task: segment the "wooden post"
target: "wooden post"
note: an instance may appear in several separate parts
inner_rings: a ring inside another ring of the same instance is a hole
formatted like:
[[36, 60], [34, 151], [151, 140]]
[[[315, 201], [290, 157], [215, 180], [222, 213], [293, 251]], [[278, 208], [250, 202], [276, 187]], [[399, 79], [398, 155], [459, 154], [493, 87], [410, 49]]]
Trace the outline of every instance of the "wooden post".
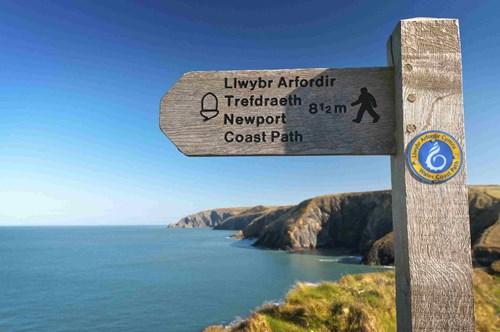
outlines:
[[[394, 235], [395, 241], [397, 316], [398, 331], [471, 331], [475, 329], [467, 190], [466, 181], [464, 124], [463, 115], [461, 58], [458, 19], [438, 19], [417, 18], [400, 21], [388, 42], [387, 49], [388, 64], [394, 66], [396, 118], [396, 155], [391, 157]], [[444, 131], [455, 137], [462, 149], [462, 167], [455, 177], [444, 183], [425, 183], [410, 172], [407, 156], [408, 145], [417, 135], [430, 130]]]
[[[466, 175], [460, 39], [457, 19], [417, 19], [401, 20], [389, 40], [387, 47], [389, 68], [275, 70], [265, 71], [190, 72], [183, 76], [161, 100], [160, 128], [185, 154], [195, 156], [239, 155], [280, 155], [391, 154], [396, 275], [397, 321], [399, 331], [474, 331], [474, 316], [471, 253]], [[372, 117], [361, 121], [366, 110]]]

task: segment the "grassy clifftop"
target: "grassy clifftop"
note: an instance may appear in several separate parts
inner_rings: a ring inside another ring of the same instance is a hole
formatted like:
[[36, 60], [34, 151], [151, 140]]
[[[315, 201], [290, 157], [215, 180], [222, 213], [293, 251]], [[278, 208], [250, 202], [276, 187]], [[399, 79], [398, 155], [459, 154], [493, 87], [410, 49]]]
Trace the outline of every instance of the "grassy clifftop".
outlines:
[[[265, 305], [256, 310], [251, 316], [229, 327], [217, 326], [207, 328], [204, 332], [294, 332], [361, 331], [369, 332], [376, 331], [396, 331], [395, 290], [394, 272], [390, 271], [383, 273], [375, 273], [343, 276], [337, 283], [325, 282], [318, 284], [306, 284], [298, 283], [295, 288], [288, 293], [285, 303], [281, 305]], [[474, 277], [476, 330], [484, 332], [495, 331], [500, 324], [500, 277], [475, 269]]]

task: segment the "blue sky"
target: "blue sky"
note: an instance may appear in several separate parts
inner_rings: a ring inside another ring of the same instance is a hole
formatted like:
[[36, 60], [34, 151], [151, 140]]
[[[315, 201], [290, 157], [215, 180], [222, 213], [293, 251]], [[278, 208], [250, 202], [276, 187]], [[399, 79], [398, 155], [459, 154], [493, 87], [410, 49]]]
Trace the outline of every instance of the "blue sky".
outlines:
[[215, 70], [385, 66], [385, 42], [400, 19], [415, 17], [459, 18], [461, 27], [469, 184], [500, 184], [500, 144], [500, 64], [498, 57], [500, 46], [500, 2], [490, 1], [167, 1], [0, 1], [0, 170], [0, 225], [161, 224], [174, 222], [187, 214], [214, 207], [292, 204], [313, 196], [331, 193], [385, 189], [390, 188], [389, 157], [246, 157], [188, 158], [181, 154], [158, 129], [159, 100], [183, 73], [190, 71]]

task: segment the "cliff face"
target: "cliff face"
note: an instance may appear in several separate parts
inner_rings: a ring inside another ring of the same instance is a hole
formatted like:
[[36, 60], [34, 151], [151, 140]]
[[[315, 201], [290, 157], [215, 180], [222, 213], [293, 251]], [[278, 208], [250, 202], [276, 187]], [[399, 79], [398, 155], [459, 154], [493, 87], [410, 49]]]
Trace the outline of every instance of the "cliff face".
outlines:
[[477, 263], [484, 265], [489, 265], [495, 261], [500, 259], [500, 186], [476, 186], [470, 188], [469, 192], [471, 223], [471, 233], [474, 257]]
[[286, 206], [284, 207], [279, 207], [271, 211], [267, 212], [255, 219], [246, 226], [241, 232], [241, 236], [245, 238], [256, 238], [262, 235], [263, 233], [271, 223], [277, 222], [277, 220], [290, 211], [294, 206]]
[[216, 227], [228, 218], [235, 216], [248, 209], [249, 208], [222, 208], [220, 209], [216, 209], [203, 211], [195, 214], [190, 215], [181, 219], [175, 224], [171, 224], [167, 226], [170, 228], [195, 228], [212, 227]]
[[488, 265], [496, 261], [500, 260], [500, 215], [496, 221], [493, 225], [485, 229], [478, 241], [477, 241], [473, 247], [474, 257], [477, 262], [483, 265]]
[[[277, 219], [270, 223], [260, 232], [259, 238], [254, 245], [258, 246], [276, 249], [293, 250], [323, 248], [339, 248], [357, 251], [367, 250], [372, 243], [391, 230], [391, 216], [390, 195], [389, 191], [331, 195], [319, 197], [304, 201], [298, 205], [287, 210]], [[244, 235], [247, 230], [243, 230]]]

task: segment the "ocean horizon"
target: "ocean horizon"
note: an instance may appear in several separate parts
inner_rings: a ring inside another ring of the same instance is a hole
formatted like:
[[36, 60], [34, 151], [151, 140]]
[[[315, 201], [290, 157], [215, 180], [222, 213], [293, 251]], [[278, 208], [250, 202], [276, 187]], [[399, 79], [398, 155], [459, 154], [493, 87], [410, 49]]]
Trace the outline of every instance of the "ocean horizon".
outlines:
[[381, 271], [382, 267], [370, 267], [357, 264], [358, 257], [317, 255], [313, 253], [291, 254], [287, 252], [257, 249], [251, 246], [252, 241], [231, 239], [232, 231], [214, 231], [210, 229], [168, 229], [166, 225], [126, 226], [0, 226], [0, 330], [5, 331], [177, 331], [199, 331], [210, 325], [225, 325], [250, 314], [252, 310], [266, 302], [280, 302], [297, 282], [335, 281], [345, 274]]

